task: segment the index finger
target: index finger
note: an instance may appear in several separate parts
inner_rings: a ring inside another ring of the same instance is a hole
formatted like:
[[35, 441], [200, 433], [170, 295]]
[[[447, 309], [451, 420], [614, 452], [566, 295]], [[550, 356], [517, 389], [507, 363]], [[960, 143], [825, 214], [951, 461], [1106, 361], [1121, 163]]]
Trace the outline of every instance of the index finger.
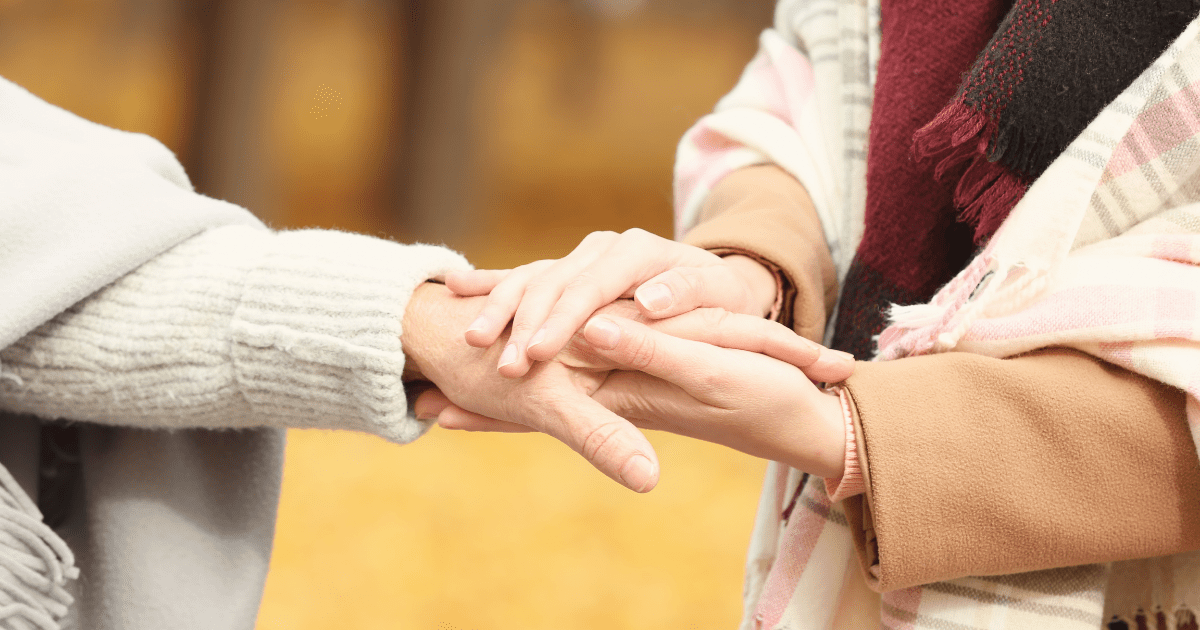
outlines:
[[743, 350], [766, 355], [789, 363], [799, 368], [813, 381], [834, 383], [843, 381], [853, 374], [855, 362], [852, 355], [827, 348], [803, 337], [778, 322], [749, 315], [734, 313], [715, 308], [701, 308], [674, 317], [650, 322], [651, 329], [676, 337], [705, 343], [725, 348]]
[[671, 382], [691, 392], [707, 390], [711, 384], [713, 375], [726, 372], [730, 351], [710, 344], [684, 339], [653, 330], [643, 324], [601, 316], [590, 318], [583, 331], [585, 340], [601, 354], [616, 363], [622, 369], [636, 370]]
[[704, 266], [718, 263], [721, 259], [711, 252], [665, 239], [641, 230], [630, 230], [622, 234], [622, 239], [600, 258], [592, 262], [566, 286], [544, 321], [538, 344], [529, 347], [527, 354], [534, 360], [548, 360], [560, 351], [584, 322], [599, 308], [619, 298], [628, 295], [642, 283], [666, 271], [679, 266]]

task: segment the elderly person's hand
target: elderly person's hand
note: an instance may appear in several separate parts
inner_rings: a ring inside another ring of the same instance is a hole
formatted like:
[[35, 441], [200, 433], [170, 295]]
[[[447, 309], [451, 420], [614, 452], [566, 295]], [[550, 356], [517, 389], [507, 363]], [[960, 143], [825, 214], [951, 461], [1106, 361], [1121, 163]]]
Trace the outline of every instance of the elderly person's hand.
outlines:
[[509, 270], [477, 270], [448, 274], [446, 284], [453, 292], [465, 296], [489, 295], [485, 306], [466, 330], [465, 337], [472, 346], [485, 347], [493, 345], [512, 320], [511, 334], [498, 360], [500, 374], [511, 377], [523, 375], [535, 361], [545, 361], [557, 355], [591, 314], [620, 297], [633, 297], [644, 315], [652, 319], [668, 318], [700, 307], [718, 307], [733, 312], [765, 316], [775, 302], [777, 286], [774, 274], [749, 257], [734, 255], [723, 258], [699, 248], [665, 239], [638, 228], [621, 233], [595, 232], [586, 237], [568, 256], [558, 260], [542, 260]]
[[[818, 388], [813, 381], [839, 382], [850, 376], [854, 364], [838, 354], [806, 341], [779, 324], [759, 318], [703, 308], [668, 320], [647, 324], [607, 314], [592, 317], [582, 333], [587, 347], [569, 350], [575, 356], [588, 357], [592, 365], [615, 366], [628, 371], [613, 372], [593, 394], [594, 400], [640, 427], [664, 430], [725, 445], [749, 454], [778, 461], [822, 477], [841, 477], [845, 446], [844, 417], [837, 396]], [[439, 422], [443, 427], [470, 430], [521, 430], [513, 425], [459, 409], [432, 391], [423, 402], [440, 413]]]
[[454, 295], [442, 285], [428, 283], [417, 288], [405, 312], [402, 340], [410, 365], [425, 380], [432, 382], [441, 392], [436, 395], [426, 392], [414, 403], [418, 417], [431, 418], [441, 413], [437, 406], [452, 402], [461, 408], [549, 434], [581, 454], [600, 471], [635, 491], [646, 492], [657, 484], [659, 469], [655, 452], [640, 430], [591, 399], [609, 371], [585, 366], [570, 366], [558, 361], [541, 362], [520, 379], [502, 378], [494, 368], [503, 344], [480, 349], [469, 346], [462, 340], [461, 331], [479, 311], [485, 298], [463, 298]]

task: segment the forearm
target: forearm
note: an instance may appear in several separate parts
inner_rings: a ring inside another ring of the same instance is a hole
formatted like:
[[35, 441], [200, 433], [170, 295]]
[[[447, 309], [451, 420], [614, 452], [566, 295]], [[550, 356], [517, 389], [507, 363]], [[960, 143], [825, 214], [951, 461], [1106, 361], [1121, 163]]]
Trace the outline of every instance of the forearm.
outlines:
[[401, 376], [405, 360], [401, 344], [401, 322], [411, 291], [428, 277], [467, 266], [459, 256], [441, 248], [400, 245], [356, 235], [316, 231], [277, 234], [252, 228], [219, 228], [186, 241], [69, 309], [0, 353], [3, 370], [0, 399], [3, 409], [47, 417], [151, 428], [284, 426], [358, 429], [399, 441], [412, 440], [423, 427], [409, 416]]
[[888, 590], [969, 575], [993, 575], [1167, 554], [1200, 548], [1200, 526], [1189, 506], [1200, 505], [1200, 466], [1187, 425], [1182, 392], [1071, 350], [1049, 350], [1005, 361], [956, 353], [877, 363], [862, 363], [846, 383], [857, 417], [859, 455], [864, 459], [866, 494], [847, 500], [846, 509], [868, 578], [874, 588]]
[[809, 339], [821, 341], [826, 320], [832, 310], [837, 294], [836, 275], [818, 216], [810, 198], [801, 183], [777, 166], [761, 165], [740, 169], [722, 178], [707, 196], [701, 210], [701, 222], [683, 238], [684, 242], [724, 255], [744, 255], [762, 264], [765, 273], [773, 274], [779, 284], [779, 320]]

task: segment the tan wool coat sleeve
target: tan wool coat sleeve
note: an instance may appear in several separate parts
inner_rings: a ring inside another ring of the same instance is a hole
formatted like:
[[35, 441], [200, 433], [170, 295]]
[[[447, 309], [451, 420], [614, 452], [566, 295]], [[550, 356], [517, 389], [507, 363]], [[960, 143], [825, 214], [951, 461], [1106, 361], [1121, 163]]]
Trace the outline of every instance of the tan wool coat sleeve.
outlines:
[[[1200, 549], [1200, 519], [1186, 517], [1200, 502], [1200, 465], [1187, 426], [1182, 392], [1072, 350], [1054, 349], [1005, 360], [955, 353], [876, 363], [861, 362], [845, 385], [853, 403], [859, 455], [868, 492], [847, 500], [845, 505], [867, 580], [875, 590], [889, 590], [970, 575], [995, 575]], [[817, 216], [801, 183], [775, 166], [756, 166], [732, 173], [715, 186], [705, 203], [701, 222], [684, 241], [720, 253], [742, 253], [768, 265], [782, 277], [781, 289], [791, 310], [779, 318], [804, 336], [818, 340], [836, 299], [836, 280]]]
[[1071, 349], [1050, 349], [1006, 360], [956, 353], [861, 364], [845, 385], [856, 407], [860, 454], [865, 454], [866, 494], [846, 500], [846, 511], [862, 561], [874, 588], [888, 590], [971, 575], [999, 575], [1058, 567], [1164, 555], [1200, 548], [1200, 521], [1194, 514], [1200, 503], [1200, 466], [1187, 424], [1183, 392]]
[[820, 342], [837, 296], [836, 274], [815, 209], [804, 187], [792, 176], [776, 166], [762, 165], [738, 170], [725, 177], [709, 194], [701, 210], [701, 222], [684, 237], [683, 242], [712, 251], [720, 255], [741, 254], [755, 259], [776, 273], [781, 282], [782, 303], [778, 320], [808, 339]]

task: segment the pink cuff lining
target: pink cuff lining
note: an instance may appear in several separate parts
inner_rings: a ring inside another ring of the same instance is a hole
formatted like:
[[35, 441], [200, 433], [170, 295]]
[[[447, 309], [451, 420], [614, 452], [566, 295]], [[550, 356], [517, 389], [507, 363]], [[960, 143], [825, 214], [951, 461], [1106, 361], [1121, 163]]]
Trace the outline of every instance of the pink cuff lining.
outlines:
[[865, 483], [857, 452], [857, 443], [853, 418], [849, 398], [844, 387], [835, 387], [844, 415], [846, 439], [843, 476], [838, 479], [825, 479], [826, 490], [831, 502], [836, 502], [865, 492]]

